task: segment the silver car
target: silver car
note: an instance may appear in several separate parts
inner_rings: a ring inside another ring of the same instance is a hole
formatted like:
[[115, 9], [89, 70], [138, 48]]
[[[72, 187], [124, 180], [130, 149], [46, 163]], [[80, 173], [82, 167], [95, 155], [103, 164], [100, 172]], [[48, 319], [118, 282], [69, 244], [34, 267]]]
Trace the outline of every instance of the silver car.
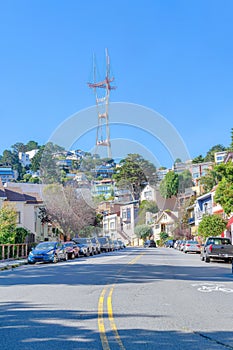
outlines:
[[201, 246], [198, 241], [193, 240], [190, 240], [186, 241], [183, 248], [183, 252], [186, 253], [190, 252], [201, 253]]

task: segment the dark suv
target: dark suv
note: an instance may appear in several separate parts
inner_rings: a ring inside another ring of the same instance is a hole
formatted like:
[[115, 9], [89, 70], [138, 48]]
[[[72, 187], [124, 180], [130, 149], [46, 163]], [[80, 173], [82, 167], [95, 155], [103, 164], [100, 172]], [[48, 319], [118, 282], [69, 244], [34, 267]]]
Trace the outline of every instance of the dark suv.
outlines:
[[144, 247], [152, 247], [156, 248], [156, 244], [154, 240], [150, 239], [152, 240], [147, 240], [144, 245]]

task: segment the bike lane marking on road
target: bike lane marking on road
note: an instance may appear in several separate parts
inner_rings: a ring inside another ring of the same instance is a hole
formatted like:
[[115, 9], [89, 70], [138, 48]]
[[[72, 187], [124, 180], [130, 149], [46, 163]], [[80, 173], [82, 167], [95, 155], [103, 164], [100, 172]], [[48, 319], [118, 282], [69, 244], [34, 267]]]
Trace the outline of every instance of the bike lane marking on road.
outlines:
[[[102, 291], [99, 298], [98, 305], [98, 326], [103, 350], [110, 350], [110, 348], [106, 333], [106, 331], [104, 323], [104, 306], [105, 296], [108, 289], [110, 288], [107, 299], [107, 305], [108, 317], [112, 331], [113, 331], [115, 339], [119, 346], [120, 350], [125, 350], [125, 348], [122, 342], [116, 326], [113, 313], [112, 302], [112, 294], [117, 282], [117, 276], [114, 284], [105, 286]], [[137, 262], [145, 253], [146, 252], [144, 252], [127, 263], [127, 265], [131, 265]], [[123, 268], [118, 271], [120, 272], [125, 269]]]
[[233, 289], [225, 287], [225, 285], [217, 283], [198, 283], [196, 284], [192, 284], [193, 287], [198, 287], [197, 289], [198, 291], [206, 293], [216, 291], [227, 293], [233, 293]]

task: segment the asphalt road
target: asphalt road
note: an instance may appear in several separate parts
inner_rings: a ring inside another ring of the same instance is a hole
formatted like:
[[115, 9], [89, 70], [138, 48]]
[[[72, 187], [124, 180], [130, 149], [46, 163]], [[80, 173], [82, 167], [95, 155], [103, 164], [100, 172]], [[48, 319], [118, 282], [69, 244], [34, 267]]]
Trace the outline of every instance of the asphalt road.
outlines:
[[201, 262], [198, 255], [186, 254], [167, 248], [128, 248], [122, 251], [55, 264], [24, 265], [13, 270], [0, 271], [0, 350], [58, 350], [62, 349], [125, 350], [149, 349], [216, 350], [233, 349], [233, 276], [230, 264]]

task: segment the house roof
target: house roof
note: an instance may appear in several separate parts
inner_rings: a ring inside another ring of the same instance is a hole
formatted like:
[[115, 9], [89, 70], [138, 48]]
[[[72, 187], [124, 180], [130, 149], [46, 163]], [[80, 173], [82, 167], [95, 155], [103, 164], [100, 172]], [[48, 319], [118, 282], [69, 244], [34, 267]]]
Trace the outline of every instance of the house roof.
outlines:
[[[37, 189], [30, 186], [23, 186], [19, 183], [20, 184], [15, 183], [14, 186], [6, 186], [2, 188], [2, 192], [3, 190], [5, 195], [4, 194], [5, 199], [11, 202], [17, 202], [36, 203], [40, 203], [44, 200], [42, 200], [42, 196], [39, 186]], [[0, 197], [1, 195], [1, 185], [0, 187]], [[35, 190], [33, 192], [32, 188], [33, 189]]]
[[160, 216], [159, 214], [157, 221], [156, 219], [156, 223], [160, 222], [163, 217], [164, 214], [170, 217], [170, 219], [173, 219], [171, 220], [176, 221], [177, 219], [177, 217], [174, 212], [165, 210], [163, 211], [162, 212]]

